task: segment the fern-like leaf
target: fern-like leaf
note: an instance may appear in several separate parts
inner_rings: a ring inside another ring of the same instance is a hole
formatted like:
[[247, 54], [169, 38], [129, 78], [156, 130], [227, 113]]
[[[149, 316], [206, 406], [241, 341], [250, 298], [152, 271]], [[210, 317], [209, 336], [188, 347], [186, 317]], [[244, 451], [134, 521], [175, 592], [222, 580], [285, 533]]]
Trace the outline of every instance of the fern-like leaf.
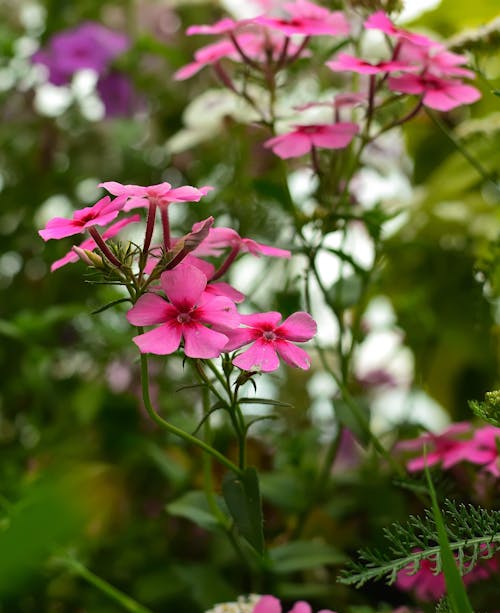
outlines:
[[[383, 530], [387, 545], [384, 551], [372, 549], [364, 549], [358, 552], [359, 560], [351, 563], [341, 574], [339, 581], [345, 584], [359, 587], [371, 580], [384, 580], [390, 585], [395, 581], [399, 572], [405, 568], [411, 574], [418, 572], [424, 559], [433, 563], [435, 575], [442, 571], [442, 563], [436, 525], [431, 511], [427, 510], [423, 517], [411, 516], [406, 524], [394, 524]], [[489, 559], [500, 549], [500, 511], [491, 510], [446, 500], [444, 504], [444, 514], [450, 547], [454, 553], [461, 576], [469, 573], [480, 560]]]

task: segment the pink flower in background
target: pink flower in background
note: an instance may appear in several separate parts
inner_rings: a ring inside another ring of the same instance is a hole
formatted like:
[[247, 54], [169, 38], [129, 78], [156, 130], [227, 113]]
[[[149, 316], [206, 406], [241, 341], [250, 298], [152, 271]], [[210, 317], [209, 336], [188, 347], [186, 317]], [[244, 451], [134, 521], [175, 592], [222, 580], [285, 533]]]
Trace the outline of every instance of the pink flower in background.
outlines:
[[264, 146], [272, 149], [274, 153], [283, 159], [301, 156], [311, 151], [313, 147], [332, 149], [346, 148], [360, 129], [357, 124], [349, 122], [341, 122], [333, 124], [297, 125], [293, 131], [271, 138], [264, 143]]
[[112, 194], [125, 199], [126, 203], [124, 207], [125, 212], [138, 207], [147, 207], [150, 201], [161, 207], [166, 206], [173, 202], [197, 202], [214, 188], [208, 186], [204, 186], [200, 188], [196, 188], [191, 186], [184, 186], [176, 188], [172, 188], [171, 184], [167, 182], [146, 187], [135, 185], [124, 185], [113, 181], [98, 184]]
[[152, 353], [160, 355], [170, 354], [176, 351], [184, 339], [184, 352], [190, 358], [214, 358], [220, 355], [229, 339], [225, 332], [238, 326], [240, 318], [232, 301], [225, 297], [211, 295], [206, 292], [207, 278], [199, 269], [189, 264], [182, 263], [173, 269], [161, 274], [161, 286], [169, 302], [156, 294], [149, 293], [142, 295], [126, 316], [130, 323], [137, 326], [146, 326], [160, 324], [157, 328], [137, 336], [133, 339], [142, 353]]
[[[134, 215], [130, 217], [119, 221], [112, 225], [103, 233], [102, 238], [105, 240], [112, 238], [118, 234], [122, 229], [132, 223], [140, 221], [140, 215]], [[78, 255], [72, 248], [66, 255], [52, 263], [50, 270], [53, 272], [56, 270], [69, 263], [76, 263], [79, 259]], [[95, 250], [97, 246], [95, 242], [92, 238], [88, 238], [81, 243], [78, 247], [84, 250], [91, 251]]]
[[[416, 573], [413, 573], [411, 566], [400, 571], [397, 576], [396, 585], [400, 590], [414, 592], [417, 598], [422, 601], [437, 601], [445, 594], [446, 590], [444, 575], [442, 572], [434, 574], [435, 565], [432, 561], [425, 559], [421, 561], [420, 568]], [[485, 579], [489, 577], [498, 570], [498, 564], [496, 558], [484, 559], [484, 560], [463, 576], [463, 580], [466, 585]]]
[[252, 239], [243, 238], [233, 229], [224, 227], [210, 228], [208, 236], [193, 253], [203, 256], [219, 256], [227, 247], [243, 252], [249, 252], [257, 256], [263, 255], [272, 257], [291, 258], [291, 251], [262, 244]]
[[341, 53], [334, 59], [325, 63], [332, 71], [347, 71], [370, 75], [399, 71], [416, 71], [419, 67], [400, 61], [383, 61], [376, 63], [372, 63], [355, 57], [345, 53]]
[[349, 34], [349, 25], [343, 13], [339, 11], [332, 12], [324, 7], [315, 4], [306, 0], [296, 0], [296, 2], [283, 4], [284, 8], [290, 15], [290, 19], [280, 19], [263, 16], [255, 18], [254, 22], [277, 30], [288, 36], [296, 35], [296, 34], [308, 36], [315, 35], [345, 35]]
[[304, 312], [297, 312], [288, 317], [284, 322], [280, 323], [282, 318], [281, 314], [277, 312], [267, 312], [253, 315], [241, 315], [241, 323], [246, 327], [234, 329], [228, 333], [229, 339], [224, 351], [234, 351], [252, 342], [251, 347], [240, 354], [233, 360], [234, 364], [243, 370], [269, 372], [276, 370], [279, 366], [279, 356], [291, 366], [307, 370], [310, 366], [310, 357], [302, 348], [296, 346], [295, 343], [308, 341], [317, 333], [317, 327], [315, 322], [309, 314]]
[[423, 105], [441, 111], [448, 111], [463, 104], [470, 104], [476, 101], [481, 97], [481, 93], [475, 88], [469, 85], [466, 85], [457, 80], [445, 79], [435, 76], [429, 73], [425, 73], [420, 75], [414, 75], [408, 74], [396, 77], [390, 77], [388, 82], [389, 88], [394, 91], [421, 96]]
[[[281, 602], [273, 596], [269, 595], [262, 596], [253, 609], [253, 613], [283, 613]], [[312, 609], [308, 602], [302, 601], [298, 601], [294, 605], [287, 613], [312, 613]], [[335, 613], [332, 611], [323, 609], [317, 613]]]
[[182, 67], [174, 73], [173, 78], [176, 80], [184, 80], [189, 78], [206, 66], [214, 64], [223, 58], [228, 58], [234, 61], [241, 61], [241, 58], [237, 50], [232, 41], [228, 40], [221, 40], [202, 47], [195, 52], [194, 57], [194, 61]]
[[412, 459], [407, 462], [407, 469], [411, 472], [422, 470], [427, 466], [432, 466], [439, 463], [443, 463], [443, 467], [446, 467], [449, 454], [455, 452], [457, 448], [460, 448], [472, 433], [472, 425], [468, 422], [459, 422], [453, 424], [447, 428], [439, 435], [429, 432], [422, 435], [414, 439], [402, 441], [397, 444], [397, 449], [408, 451], [418, 451], [422, 453], [426, 449], [426, 457], [422, 456]]
[[253, 22], [253, 20], [251, 19], [240, 20], [236, 21], [230, 18], [224, 18], [213, 24], [209, 25], [202, 24], [190, 26], [186, 31], [186, 35], [217, 35], [230, 33], [235, 31], [236, 29]]
[[382, 11], [378, 11], [368, 17], [363, 26], [368, 29], [377, 29], [390, 36], [393, 36], [401, 40], [406, 40], [416, 45], [424, 47], [438, 47], [443, 48], [443, 45], [432, 40], [425, 36], [410, 32], [401, 28], [396, 27], [387, 15]]
[[123, 207], [126, 198], [122, 197], [111, 200], [109, 196], [105, 196], [92, 206], [81, 209], [74, 212], [72, 219], [61, 218], [59, 217], [54, 218], [47, 223], [45, 229], [39, 231], [39, 235], [46, 241], [50, 239], [58, 239], [81, 233], [93, 226], [103, 226], [115, 219]]

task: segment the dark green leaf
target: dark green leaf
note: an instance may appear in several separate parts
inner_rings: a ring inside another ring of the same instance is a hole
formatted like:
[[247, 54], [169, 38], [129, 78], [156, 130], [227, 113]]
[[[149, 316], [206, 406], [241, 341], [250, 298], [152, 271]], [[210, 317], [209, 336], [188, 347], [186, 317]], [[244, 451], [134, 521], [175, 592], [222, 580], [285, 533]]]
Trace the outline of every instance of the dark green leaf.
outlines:
[[243, 475], [237, 475], [233, 473], [227, 473], [224, 478], [223, 483], [223, 495], [231, 515], [239, 532], [258, 553], [262, 555], [264, 551], [263, 520], [261, 499], [257, 472], [255, 468], [249, 467], [243, 471]]
[[339, 551], [335, 548], [327, 544], [321, 542], [307, 541], [295, 541], [277, 547], [269, 551], [273, 565], [272, 568], [275, 573], [287, 573], [314, 568], [330, 564], [339, 564], [346, 561], [346, 557]]
[[219, 526], [218, 521], [209, 508], [205, 493], [201, 491], [191, 491], [172, 502], [166, 505], [166, 511], [172, 515], [188, 519], [204, 529], [211, 531], [216, 530]]

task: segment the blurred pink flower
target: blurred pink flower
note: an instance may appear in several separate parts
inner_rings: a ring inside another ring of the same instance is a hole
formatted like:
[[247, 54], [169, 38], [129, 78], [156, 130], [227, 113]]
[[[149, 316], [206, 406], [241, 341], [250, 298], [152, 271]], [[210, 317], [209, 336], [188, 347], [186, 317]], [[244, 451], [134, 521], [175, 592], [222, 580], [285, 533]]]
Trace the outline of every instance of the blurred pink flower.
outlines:
[[[434, 572], [435, 566], [433, 562], [427, 559], [421, 560], [420, 569], [414, 574], [411, 567], [402, 570], [398, 573], [396, 581], [396, 586], [403, 591], [410, 591], [414, 592], [417, 598], [422, 601], [436, 601], [444, 595], [446, 591], [446, 586], [443, 572], [435, 574]], [[498, 564], [495, 558], [484, 559], [469, 572], [463, 575], [463, 580], [466, 585], [476, 582], [489, 577], [498, 570]]]
[[[142, 353], [152, 353], [160, 355], [170, 354], [178, 349], [182, 339], [184, 340], [184, 352], [190, 358], [214, 358], [220, 355], [228, 340], [228, 336], [221, 332], [236, 328], [239, 324], [240, 318], [232, 301], [225, 297], [211, 295], [206, 292], [207, 278], [199, 269], [189, 264], [182, 263], [173, 269], [161, 274], [161, 286], [169, 302], [154, 293], [143, 294], [128, 313], [127, 318], [130, 323], [137, 326], [146, 326], [160, 324], [157, 328], [134, 337], [134, 341]], [[206, 326], [213, 325], [213, 329]]]
[[365, 60], [360, 59], [345, 53], [339, 53], [337, 57], [333, 60], [326, 62], [326, 66], [335, 71], [347, 71], [370, 75], [399, 71], [409, 72], [418, 70], [418, 67], [402, 61], [381, 61], [377, 63], [371, 63]]
[[349, 25], [343, 13], [339, 11], [332, 12], [326, 8], [305, 0], [298, 0], [282, 5], [291, 17], [288, 19], [280, 19], [264, 16], [256, 17], [254, 22], [277, 30], [288, 36], [299, 34], [307, 36], [316, 35], [345, 35], [349, 34]]
[[94, 226], [103, 226], [115, 219], [123, 207], [126, 197], [122, 197], [111, 200], [109, 196], [105, 196], [92, 206], [75, 211], [71, 219], [56, 217], [52, 219], [46, 224], [45, 229], [38, 231], [39, 235], [46, 241], [52, 239], [58, 239], [81, 233]]
[[264, 143], [264, 146], [272, 149], [274, 153], [283, 159], [301, 156], [311, 151], [313, 147], [332, 149], [346, 148], [360, 129], [357, 124], [349, 122], [338, 122], [340, 123], [328, 124], [296, 125], [293, 131], [271, 138]]
[[243, 238], [233, 229], [225, 227], [210, 228], [208, 236], [193, 253], [198, 255], [207, 256], [219, 256], [227, 247], [243, 252], [248, 252], [256, 256], [264, 255], [272, 257], [291, 258], [291, 251], [263, 244], [251, 239]]
[[[103, 233], [102, 238], [105, 240], [112, 238], [118, 234], [121, 229], [132, 223], [140, 221], [140, 215], [134, 215], [128, 218], [123, 219], [113, 224]], [[76, 263], [79, 259], [78, 255], [72, 248], [66, 255], [52, 263], [50, 270], [53, 272], [56, 270], [69, 263]], [[95, 242], [92, 238], [88, 238], [81, 243], [78, 247], [84, 250], [91, 251], [95, 250], [97, 246]]]
[[245, 327], [232, 330], [228, 332], [229, 340], [224, 349], [226, 351], [233, 351], [253, 342], [251, 347], [240, 354], [233, 360], [234, 364], [243, 370], [269, 372], [276, 370], [279, 366], [279, 355], [288, 365], [306, 370], [310, 367], [310, 357], [302, 348], [295, 346], [295, 342], [305, 342], [311, 339], [317, 332], [317, 327], [315, 322], [309, 314], [304, 312], [297, 312], [293, 314], [280, 324], [282, 317], [279, 312], [266, 312], [252, 315], [241, 315], [241, 322]]
[[443, 45], [432, 40], [425, 36], [421, 35], [396, 27], [387, 15], [382, 11], [377, 11], [366, 19], [363, 26], [368, 29], [377, 29], [390, 36], [396, 37], [397, 39], [410, 41], [412, 43], [424, 47], [439, 47], [443, 48]]
[[[281, 601], [273, 596], [269, 595], [262, 596], [253, 609], [253, 613], [282, 613]], [[312, 613], [312, 608], [306, 601], [297, 601], [288, 613]], [[322, 609], [317, 613], [334, 613], [334, 611]]]
[[472, 86], [464, 84], [457, 80], [441, 78], [429, 73], [418, 75], [408, 74], [396, 77], [390, 77], [388, 82], [389, 88], [394, 91], [422, 96], [422, 103], [426, 106], [441, 111], [448, 111], [463, 104], [470, 104], [476, 101], [481, 97], [481, 92]]

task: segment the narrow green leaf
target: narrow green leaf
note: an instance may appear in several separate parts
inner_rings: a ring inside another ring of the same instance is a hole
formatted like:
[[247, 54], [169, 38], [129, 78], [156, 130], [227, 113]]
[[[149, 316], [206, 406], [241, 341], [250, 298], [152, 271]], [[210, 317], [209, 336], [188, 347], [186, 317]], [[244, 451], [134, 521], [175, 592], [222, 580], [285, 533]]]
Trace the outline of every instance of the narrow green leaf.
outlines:
[[166, 505], [166, 509], [169, 514], [187, 519], [191, 521], [206, 530], [213, 531], [220, 527], [217, 519], [210, 510], [205, 493], [201, 491], [190, 491], [174, 501]]
[[426, 464], [425, 472], [431, 498], [433, 515], [437, 531], [444, 575], [447, 589], [449, 604], [453, 613], [474, 613], [467, 595], [464, 584], [457, 567], [455, 559], [451, 550], [443, 517], [438, 504], [437, 498], [428, 467]]
[[105, 311], [115, 306], [124, 302], [131, 302], [130, 298], [126, 297], [125, 297], [113, 301], [102, 306], [91, 312], [92, 315], [95, 315]]
[[335, 548], [325, 543], [310, 541], [295, 541], [273, 548], [269, 553], [273, 564], [272, 569], [275, 573], [282, 574], [303, 570], [315, 568], [329, 564], [339, 564], [346, 561], [346, 557], [339, 551]]
[[244, 404], [261, 404], [287, 408], [293, 408], [293, 405], [289, 403], [270, 399], [258, 398], [249, 398], [245, 397], [238, 400], [239, 403]]
[[231, 472], [225, 475], [222, 486], [224, 499], [239, 532], [261, 556], [264, 552], [263, 520], [261, 499], [257, 472], [255, 468], [249, 466], [239, 476]]

